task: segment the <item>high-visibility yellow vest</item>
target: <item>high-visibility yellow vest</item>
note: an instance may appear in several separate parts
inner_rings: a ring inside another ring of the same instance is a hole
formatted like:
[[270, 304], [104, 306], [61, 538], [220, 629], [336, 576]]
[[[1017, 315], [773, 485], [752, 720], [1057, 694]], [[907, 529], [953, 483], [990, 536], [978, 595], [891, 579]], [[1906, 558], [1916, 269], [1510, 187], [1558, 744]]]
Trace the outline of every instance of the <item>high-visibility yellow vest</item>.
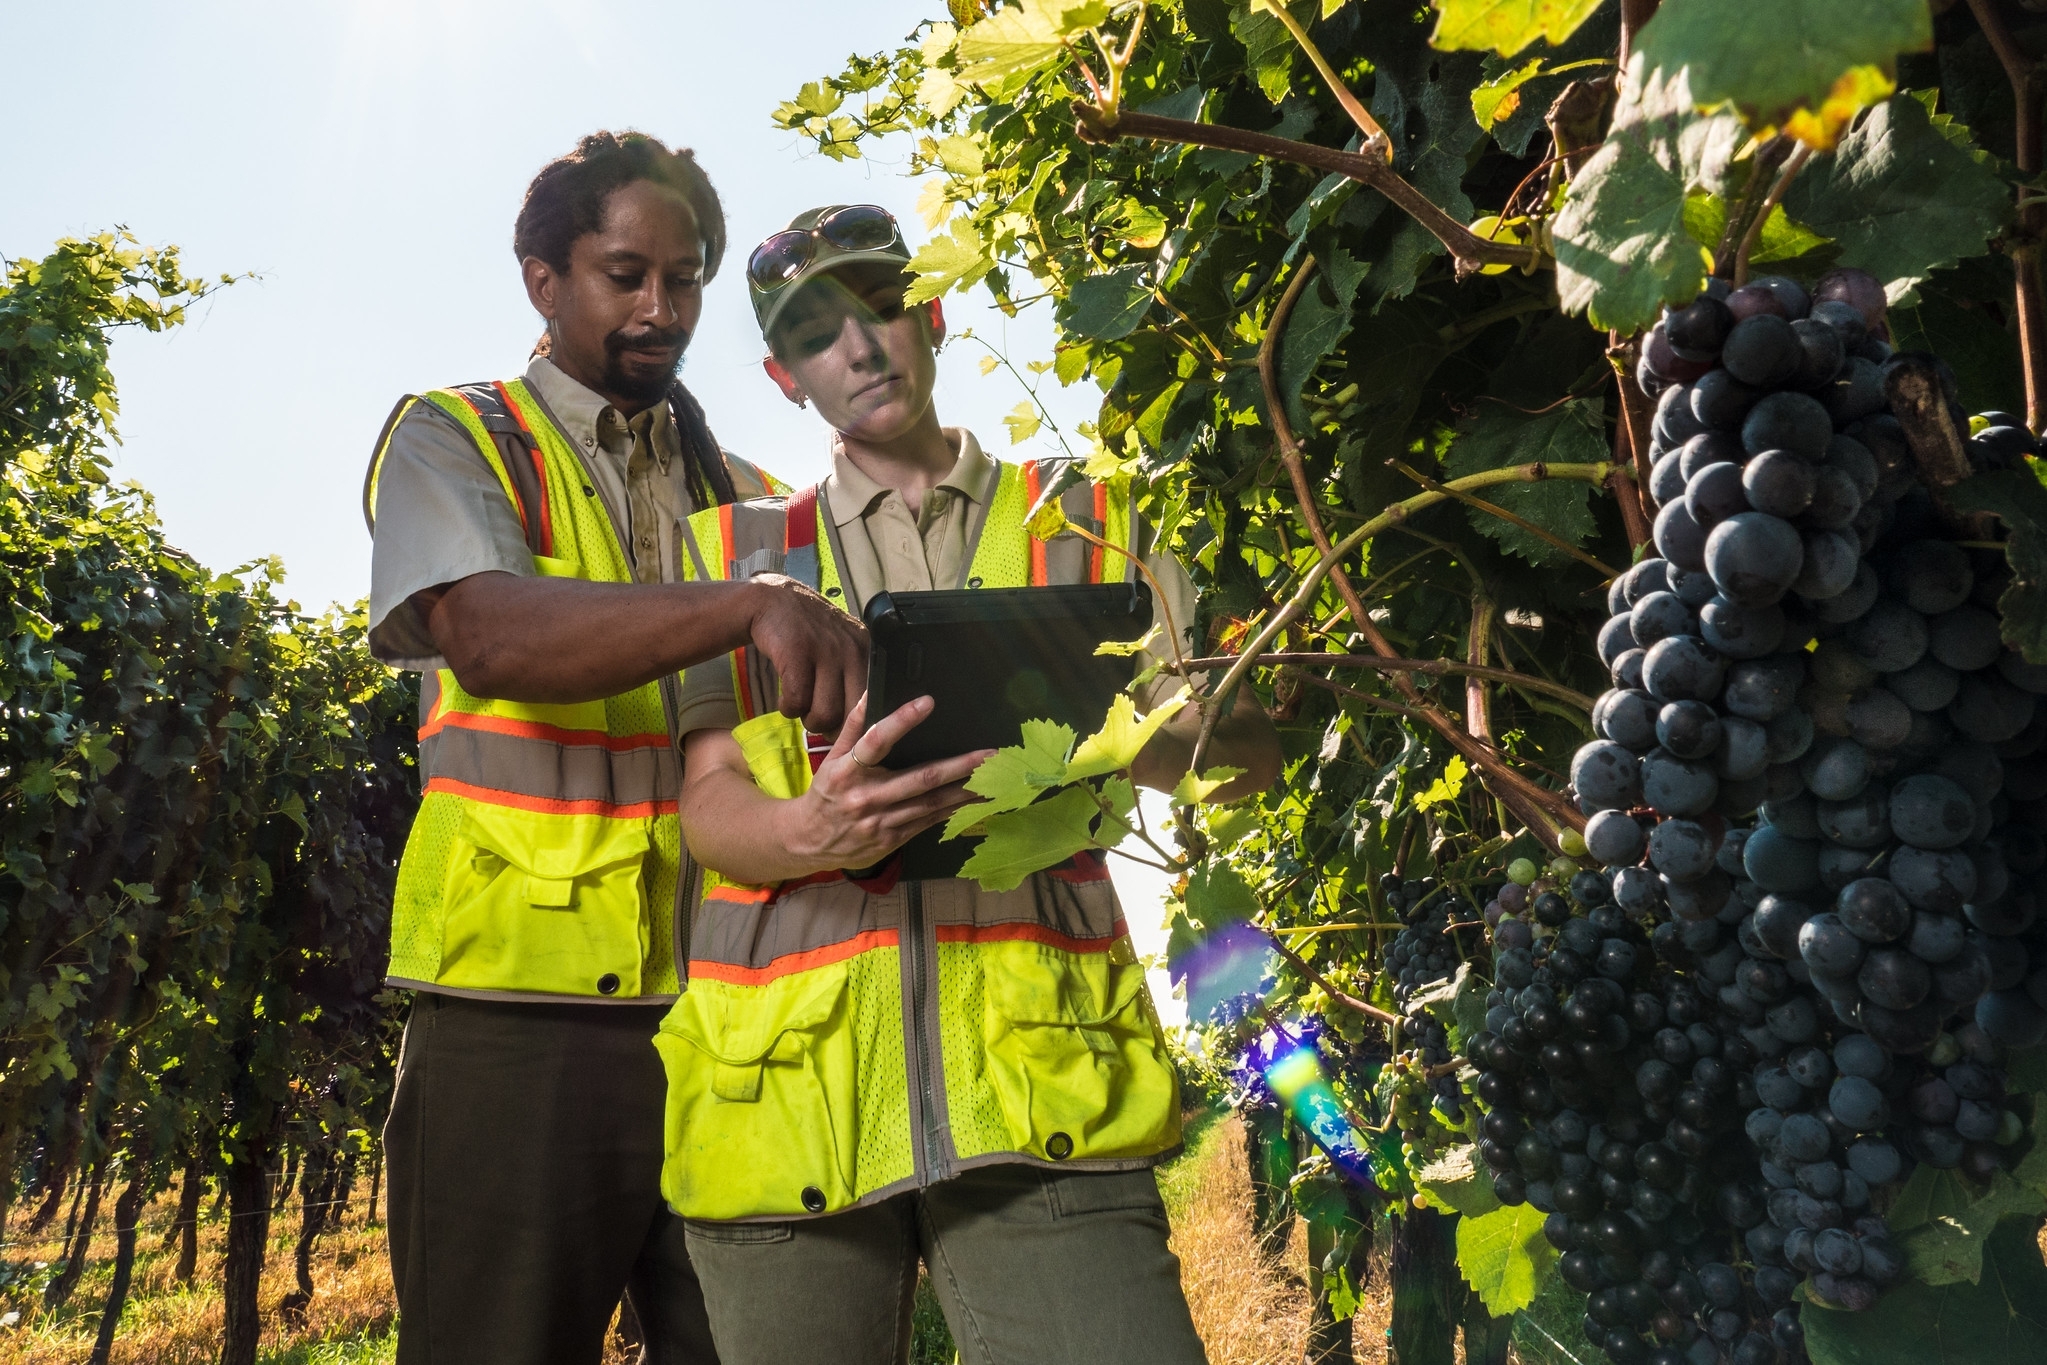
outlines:
[[[520, 703], [471, 696], [445, 667], [422, 677], [419, 747], [423, 797], [404, 852], [393, 903], [390, 984], [506, 999], [663, 1003], [676, 997], [687, 926], [685, 899], [692, 887], [676, 816], [681, 771], [673, 732], [675, 678], [667, 678], [603, 700], [569, 704]], [[632, 565], [583, 459], [522, 380], [429, 392], [400, 403], [371, 462], [365, 505], [374, 518], [378, 474], [393, 431], [413, 402], [430, 402], [468, 431], [520, 517], [539, 574], [608, 582], [633, 582]]]
[[[1013, 1162], [1101, 1170], [1147, 1167], [1180, 1144], [1177, 1079], [1104, 863], [1086, 854], [1009, 892], [988, 893], [966, 879], [900, 880], [889, 867], [859, 883], [832, 872], [770, 887], [742, 886], [708, 873], [693, 923], [686, 989], [655, 1038], [668, 1075], [663, 1196], [680, 1215], [711, 1220], [806, 1217], [873, 1202], [986, 1164]], [[831, 523], [815, 490], [709, 510], [690, 520], [687, 568], [716, 580], [783, 571], [858, 612], [838, 571]], [[1040, 544], [1022, 526], [1051, 462], [1005, 466], [960, 586], [1006, 587], [1124, 577], [1129, 563], [1068, 534]], [[731, 660], [742, 723], [733, 731], [762, 790], [787, 799], [807, 790], [820, 746], [773, 709], [774, 679], [766, 661], [743, 649]], [[1062, 498], [1067, 515], [1121, 548], [1134, 544], [1129, 488], [1080, 483]]]

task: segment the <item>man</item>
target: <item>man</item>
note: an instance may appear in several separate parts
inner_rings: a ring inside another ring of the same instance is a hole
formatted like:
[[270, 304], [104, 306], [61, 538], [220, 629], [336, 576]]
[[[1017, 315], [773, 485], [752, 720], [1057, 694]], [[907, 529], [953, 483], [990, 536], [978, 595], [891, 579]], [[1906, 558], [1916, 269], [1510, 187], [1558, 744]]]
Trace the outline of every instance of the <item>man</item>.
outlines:
[[649, 1362], [715, 1361], [679, 1224], [659, 1198], [662, 1074], [649, 1038], [680, 986], [691, 884], [675, 815], [680, 776], [673, 717], [677, 670], [744, 645], [776, 661], [780, 708], [818, 730], [835, 730], [865, 681], [861, 630], [809, 587], [773, 575], [733, 584], [682, 583], [677, 528], [698, 507], [769, 492], [762, 473], [720, 451], [676, 373], [726, 242], [721, 204], [693, 157], [642, 135], [597, 133], [541, 171], [527, 190], [513, 245], [546, 337], [523, 379], [443, 390], [401, 401], [377, 446], [365, 494], [374, 534], [371, 649], [388, 664], [422, 670], [422, 806], [404, 855], [394, 907], [391, 984], [415, 990], [385, 1141], [390, 1171], [390, 1233], [403, 1365], [595, 1365], [622, 1290], [636, 1310]]
[[[1000, 893], [892, 856], [959, 806], [978, 753], [898, 774], [881, 766], [894, 743], [931, 713], [925, 697], [864, 728], [864, 701], [820, 761], [795, 725], [759, 705], [774, 681], [773, 664], [750, 652], [685, 675], [683, 825], [692, 854], [710, 870], [690, 957], [691, 984], [657, 1039], [670, 1079], [665, 1195], [687, 1220], [688, 1241], [724, 1365], [887, 1365], [907, 1359], [911, 1294], [920, 1258], [970, 1365], [1193, 1365], [1201, 1360], [1151, 1167], [1179, 1148], [1178, 1087], [1105, 866], [1088, 854]], [[833, 430], [832, 475], [816, 489], [693, 517], [686, 547], [699, 574], [728, 582], [766, 565], [806, 576], [853, 614], [876, 592], [1123, 580], [1145, 560], [1174, 628], [1193, 627], [1192, 585], [1169, 556], [1143, 553], [1127, 485], [1069, 488], [1065, 513], [1123, 554], [1065, 534], [1039, 546], [1024, 529], [1025, 511], [1059, 471], [991, 460], [968, 430], [942, 427], [932, 405], [939, 309], [903, 306], [909, 253], [892, 218], [874, 206], [833, 206], [804, 214], [754, 252], [747, 272], [775, 380], [789, 400], [813, 405]], [[1268, 787], [1280, 773], [1279, 739], [1262, 710], [1247, 703], [1217, 723], [1208, 762], [1242, 770], [1214, 796], [1224, 801]], [[1138, 782], [1169, 790], [1187, 769], [1200, 717], [1190, 706], [1160, 731], [1132, 768]], [[761, 1284], [802, 1286], [798, 1295], [762, 1297]]]

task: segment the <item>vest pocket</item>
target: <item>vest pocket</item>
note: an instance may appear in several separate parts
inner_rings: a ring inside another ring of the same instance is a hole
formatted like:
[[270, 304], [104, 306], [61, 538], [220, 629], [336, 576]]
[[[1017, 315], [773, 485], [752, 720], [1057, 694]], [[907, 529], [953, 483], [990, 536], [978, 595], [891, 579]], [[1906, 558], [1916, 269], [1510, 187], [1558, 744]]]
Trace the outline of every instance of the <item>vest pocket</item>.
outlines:
[[988, 1074], [1016, 1150], [1047, 1160], [1132, 1158], [1164, 1151], [1178, 1140], [1177, 1082], [1145, 996], [1142, 965], [1107, 953], [1076, 954], [1028, 942], [1000, 942], [980, 946], [985, 985], [984, 1044]]
[[453, 987], [629, 998], [642, 992], [641, 969], [649, 948], [644, 866], [650, 847], [649, 821], [589, 815], [557, 815], [473, 804], [465, 808], [453, 840], [445, 889], [441, 965], [435, 981]]
[[684, 1217], [715, 1220], [770, 1216], [803, 1216], [839, 1210], [854, 1202], [853, 1160], [857, 1145], [856, 1052], [847, 994], [847, 965], [842, 963], [790, 974], [756, 987], [696, 977], [665, 1018], [655, 1040], [668, 1078], [662, 1191], [671, 1208]]

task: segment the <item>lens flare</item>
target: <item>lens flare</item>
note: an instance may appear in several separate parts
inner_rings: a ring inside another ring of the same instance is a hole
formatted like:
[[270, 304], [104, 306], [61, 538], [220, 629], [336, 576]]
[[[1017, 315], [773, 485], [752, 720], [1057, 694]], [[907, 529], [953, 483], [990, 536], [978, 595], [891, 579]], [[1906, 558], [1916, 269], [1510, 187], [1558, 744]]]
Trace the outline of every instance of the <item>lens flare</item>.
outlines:
[[1254, 1003], [1268, 989], [1273, 953], [1269, 936], [1252, 925], [1240, 922], [1220, 928], [1170, 963], [1171, 974], [1182, 981], [1190, 1021], [1226, 1024], [1244, 1016], [1246, 1000]]
[[1289, 1112], [1342, 1174], [1366, 1187], [1377, 1188], [1371, 1154], [1328, 1079], [1319, 1050], [1320, 1024], [1310, 1020], [1288, 1026], [1274, 1025], [1252, 1043], [1244, 1058], [1244, 1070], [1254, 1072], [1259, 1085]]

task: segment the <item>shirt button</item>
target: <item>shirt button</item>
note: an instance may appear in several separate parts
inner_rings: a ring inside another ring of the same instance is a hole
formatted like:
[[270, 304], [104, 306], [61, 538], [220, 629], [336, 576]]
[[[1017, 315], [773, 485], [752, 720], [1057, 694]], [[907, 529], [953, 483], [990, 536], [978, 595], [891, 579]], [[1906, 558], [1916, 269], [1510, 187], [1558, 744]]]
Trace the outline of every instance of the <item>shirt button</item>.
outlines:
[[817, 1186], [806, 1186], [801, 1192], [800, 1198], [803, 1206], [809, 1213], [818, 1214], [824, 1212], [827, 1204], [826, 1197]]
[[615, 973], [606, 973], [599, 978], [596, 984], [598, 992], [602, 995], [609, 996], [615, 994], [620, 988], [620, 978]]
[[1047, 1139], [1045, 1149], [1048, 1156], [1054, 1160], [1064, 1160], [1073, 1152], [1073, 1141], [1066, 1132], [1054, 1132]]
[[585, 437], [583, 441], [584, 446], [587, 448], [593, 447], [595, 443], [594, 438]]

